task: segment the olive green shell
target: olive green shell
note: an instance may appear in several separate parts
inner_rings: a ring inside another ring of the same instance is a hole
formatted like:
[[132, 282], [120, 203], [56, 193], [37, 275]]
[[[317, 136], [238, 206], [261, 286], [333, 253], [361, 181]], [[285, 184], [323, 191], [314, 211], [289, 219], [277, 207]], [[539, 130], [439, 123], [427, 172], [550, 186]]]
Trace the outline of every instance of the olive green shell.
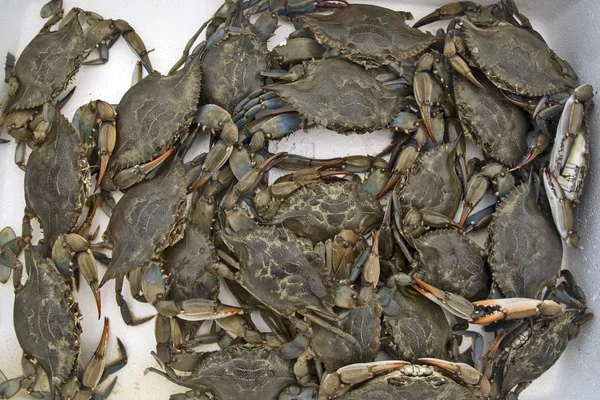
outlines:
[[575, 86], [575, 82], [561, 73], [556, 54], [542, 40], [529, 30], [510, 24], [502, 24], [486, 28], [478, 28], [463, 18], [461, 22], [463, 36], [467, 46], [470, 58], [497, 87], [514, 93], [531, 97], [538, 97], [563, 92]]
[[82, 211], [89, 189], [89, 168], [86, 154], [79, 136], [67, 119], [58, 112], [45, 142], [33, 151], [28, 159], [24, 183], [25, 200], [28, 209], [39, 218], [44, 234], [44, 252], [47, 256], [59, 235], [72, 232]]
[[186, 132], [198, 107], [202, 76], [199, 62], [194, 62], [189, 65], [170, 75], [164, 76], [154, 72], [130, 88], [124, 95], [116, 109], [117, 114], [116, 127], [118, 133], [115, 147], [109, 161], [106, 179], [110, 179], [117, 171], [151, 161], [163, 154]]
[[383, 321], [384, 335], [390, 338], [392, 347], [396, 354], [396, 359], [414, 362], [419, 358], [425, 357], [442, 359], [446, 358], [446, 347], [451, 335], [451, 330], [442, 308], [415, 291], [411, 288], [405, 287], [399, 287], [391, 300], [394, 304], [386, 306]]
[[424, 235], [414, 241], [414, 246], [418, 252], [421, 266], [416, 274], [419, 278], [442, 290], [462, 296], [472, 301], [485, 299], [490, 291], [491, 277], [487, 263], [487, 254], [483, 249], [467, 236], [455, 230], [435, 230]]
[[476, 398], [470, 390], [438, 372], [434, 372], [430, 375], [418, 376], [407, 376], [400, 370], [371, 379], [358, 388], [354, 389], [349, 393], [338, 398], [342, 400], [429, 400], [472, 400]]
[[314, 335], [310, 341], [311, 348], [315, 351], [318, 357], [325, 365], [328, 371], [334, 371], [349, 364], [370, 362], [374, 361], [378, 354], [380, 346], [381, 321], [382, 308], [378, 296], [374, 296], [369, 303], [349, 311], [341, 322], [338, 322], [336, 326], [353, 336], [361, 346], [361, 355], [357, 354], [357, 347], [338, 335], [318, 325], [313, 325]]
[[423, 52], [439, 39], [431, 35], [407, 26], [405, 22], [407, 16], [386, 8], [365, 4], [352, 4], [328, 15], [314, 14], [301, 15], [299, 20], [311, 30], [319, 42], [339, 52], [342, 57], [362, 65], [368, 68], [372, 68], [413, 57]]
[[242, 345], [227, 347], [221, 351], [204, 354], [201, 361], [191, 376], [183, 380], [184, 386], [196, 389], [203, 389], [207, 388], [220, 400], [234, 399], [253, 400], [275, 400], [285, 388], [296, 383], [293, 367], [293, 362], [281, 358], [277, 351], [267, 350], [262, 346]]
[[180, 301], [195, 297], [210, 299], [217, 299], [219, 291], [219, 281], [217, 275], [207, 271], [207, 267], [217, 262], [216, 251], [211, 239], [196, 225], [188, 223], [182, 239], [172, 246], [166, 249], [163, 254], [163, 274], [172, 275], [172, 282], [168, 296], [171, 300]]
[[84, 49], [84, 41], [82, 28], [77, 18], [74, 18], [59, 30], [52, 32], [43, 29], [24, 49], [16, 63], [12, 74], [17, 80], [19, 84], [18, 90], [6, 109], [13, 110], [27, 109], [40, 106], [44, 103], [50, 101], [64, 91], [72, 77], [76, 74], [80, 66]]
[[477, 78], [485, 87], [479, 88], [460, 74], [454, 74], [453, 84], [455, 101], [459, 116], [467, 134], [473, 139], [482, 150], [486, 157], [498, 161], [513, 168], [521, 159], [527, 150], [527, 134], [529, 130], [530, 122], [530, 115], [519, 107], [509, 102], [493, 84], [480, 74], [476, 74]]
[[511, 350], [503, 368], [504, 372], [502, 384], [502, 397], [506, 396], [517, 384], [530, 382], [538, 378], [555, 364], [567, 347], [569, 340], [569, 331], [575, 317], [579, 315], [579, 311], [566, 311], [553, 318], [540, 319], [535, 322], [529, 338], [521, 347]]
[[400, 187], [399, 196], [400, 202], [404, 208], [424, 209], [440, 213], [450, 218], [454, 217], [460, 204], [462, 193], [461, 184], [455, 169], [456, 143], [448, 143], [436, 147], [427, 151], [419, 156], [404, 182]]
[[340, 133], [363, 133], [386, 128], [388, 124], [404, 107], [404, 99], [395, 91], [384, 86], [362, 67], [353, 63], [339, 59], [327, 59], [310, 63], [307, 67], [307, 72], [306, 76], [294, 82], [268, 86], [267, 88], [278, 93], [282, 99], [306, 118], [309, 123], [320, 125]]
[[65, 382], [75, 367], [79, 355], [81, 328], [79, 321], [80, 314], [78, 305], [71, 290], [57, 270], [53, 262], [38, 255], [34, 247], [30, 246], [26, 249], [25, 257], [28, 279], [24, 286], [16, 290], [14, 308], [14, 327], [17, 338], [22, 349], [29, 357], [33, 357], [41, 364], [48, 379], [52, 392], [55, 392], [56, 384]]
[[101, 282], [101, 286], [110, 279], [123, 276], [133, 269], [143, 266], [156, 257], [166, 248], [181, 239], [186, 222], [185, 218], [186, 198], [186, 181], [182, 162], [176, 158], [161, 167], [162, 169], [156, 177], [150, 180], [142, 182], [128, 190], [116, 205], [106, 231], [108, 241], [113, 244], [113, 255], [108, 268]]
[[207, 49], [202, 57], [202, 104], [215, 104], [232, 113], [239, 102], [247, 97], [249, 93], [264, 85], [264, 79], [260, 73], [268, 69], [267, 61], [268, 51], [266, 44], [253, 34], [230, 34]]
[[346, 229], [361, 234], [380, 225], [383, 219], [383, 211], [380, 203], [358, 184], [346, 181], [327, 184], [316, 184], [303, 187], [294, 193], [282, 203], [277, 212], [269, 223], [282, 226], [301, 236], [308, 238], [315, 243], [331, 239], [342, 230]]
[[224, 240], [235, 254], [240, 263], [241, 278], [239, 283], [258, 300], [279, 313], [286, 315], [290, 315], [300, 310], [310, 309], [330, 317], [334, 316], [331, 306], [333, 299], [332, 285], [322, 256], [304, 244], [291, 232], [285, 229], [272, 226], [268, 227], [260, 227], [231, 235], [223, 235]]
[[562, 242], [552, 220], [543, 214], [535, 200], [532, 183], [524, 183], [514, 189], [502, 199], [489, 226], [490, 238], [489, 264], [495, 281], [504, 295], [510, 297], [538, 298], [544, 288], [557, 280], [562, 263]]

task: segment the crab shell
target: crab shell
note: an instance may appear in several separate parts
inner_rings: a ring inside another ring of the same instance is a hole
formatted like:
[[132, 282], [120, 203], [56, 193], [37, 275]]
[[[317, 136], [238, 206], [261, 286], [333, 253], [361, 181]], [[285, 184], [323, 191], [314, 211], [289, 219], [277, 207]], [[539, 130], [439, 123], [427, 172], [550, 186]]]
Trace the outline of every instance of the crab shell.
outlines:
[[191, 376], [184, 381], [184, 386], [196, 389], [208, 389], [215, 394], [217, 399], [231, 399], [260, 400], [275, 399], [287, 387], [296, 383], [293, 367], [293, 363], [280, 357], [277, 351], [267, 350], [261, 346], [245, 345], [238, 345], [229, 347], [217, 352], [207, 353], [201, 356], [201, 360]]
[[421, 365], [408, 365], [399, 369], [381, 376], [374, 377], [363, 384], [337, 399], [342, 400], [391, 400], [402, 399], [453, 400], [473, 400], [475, 396], [471, 390], [447, 377], [432, 367]]
[[574, 319], [580, 315], [579, 311], [566, 311], [551, 319], [542, 318], [535, 322], [528, 340], [519, 348], [510, 350], [508, 358], [503, 366], [502, 393], [503, 399], [517, 384], [531, 382], [539, 377], [555, 364], [567, 347], [569, 340], [569, 332]]
[[274, 216], [270, 217], [270, 224], [278, 225], [290, 230], [296, 234], [310, 239], [313, 243], [322, 242], [333, 237], [342, 230], [350, 230], [359, 234], [365, 233], [372, 228], [380, 225], [383, 219], [383, 211], [379, 202], [370, 194], [356, 183], [344, 181], [325, 184], [315, 184], [304, 187], [297, 191], [283, 202]]
[[472, 301], [485, 299], [490, 290], [491, 276], [487, 263], [487, 253], [467, 236], [455, 230], [435, 230], [424, 235], [414, 241], [414, 245], [419, 254], [422, 267], [417, 273], [418, 277], [441, 289], [464, 297]]
[[172, 246], [166, 249], [163, 254], [163, 270], [165, 275], [172, 275], [173, 279], [169, 291], [168, 298], [177, 301], [182, 301], [189, 298], [198, 297], [217, 300], [219, 292], [219, 281], [217, 275], [211, 272], [207, 271], [207, 267], [217, 262], [216, 250], [210, 238], [196, 225], [188, 223], [182, 239]]
[[450, 218], [454, 217], [460, 204], [462, 193], [461, 184], [455, 169], [456, 148], [457, 142], [440, 145], [419, 156], [404, 182], [400, 185], [399, 196], [400, 203], [408, 208], [425, 209], [445, 215]]
[[24, 183], [26, 207], [39, 218], [44, 234], [44, 254], [48, 255], [49, 251], [60, 235], [72, 232], [76, 227], [89, 191], [89, 167], [85, 150], [79, 136], [66, 118], [57, 112], [56, 119], [44, 143], [34, 150], [29, 157]]
[[357, 353], [356, 346], [332, 332], [318, 325], [313, 325], [314, 335], [309, 343], [311, 347], [319, 358], [325, 365], [328, 371], [333, 371], [350, 364], [374, 361], [379, 351], [380, 345], [381, 320], [382, 308], [378, 296], [374, 296], [367, 304], [349, 311], [345, 318], [336, 324], [339, 328], [353, 336], [360, 345], [362, 351], [360, 357]]
[[330, 278], [322, 255], [314, 251], [312, 247], [304, 244], [291, 232], [285, 229], [271, 226], [272, 227], [260, 227], [230, 235], [222, 235], [225, 242], [237, 257], [240, 263], [240, 284], [262, 303], [283, 315], [291, 315], [300, 310], [310, 309], [329, 317], [335, 315], [330, 307], [333, 302], [333, 291]]
[[558, 62], [558, 58], [547, 45], [531, 31], [511, 24], [501, 23], [495, 26], [487, 28], [478, 28], [463, 17], [460, 21], [462, 35], [466, 43], [470, 58], [496, 87], [521, 95], [532, 97], [538, 97], [563, 92], [575, 86], [575, 82], [561, 72]]
[[111, 182], [114, 175], [121, 170], [152, 161], [163, 154], [185, 134], [198, 107], [202, 76], [199, 62], [195, 61], [174, 73], [166, 76], [155, 73], [148, 76], [130, 88], [124, 95], [116, 109], [117, 115], [116, 121], [117, 139], [102, 184], [103, 190], [116, 190], [115, 185]]
[[185, 215], [186, 203], [186, 182], [183, 164], [178, 158], [174, 158], [163, 167], [154, 179], [143, 182], [129, 189], [116, 205], [106, 231], [107, 240], [114, 245], [113, 256], [100, 285], [101, 286], [110, 279], [123, 276], [133, 269], [143, 266], [156, 257], [166, 248], [182, 238], [186, 223]]
[[423, 357], [437, 358], [444, 359], [446, 346], [451, 336], [451, 330], [442, 308], [410, 288], [406, 287], [399, 287], [395, 293], [392, 300], [395, 304], [386, 306], [383, 320], [384, 336], [390, 337], [392, 346], [398, 359], [413, 361]]
[[407, 26], [405, 22], [407, 15], [386, 8], [365, 4], [353, 4], [343, 8], [332, 14], [327, 15], [309, 14], [300, 16], [299, 20], [312, 31], [318, 42], [340, 53], [342, 57], [368, 68], [375, 68], [416, 56], [423, 52], [439, 39], [433, 36]]
[[27, 272], [29, 276], [26, 284], [16, 290], [14, 309], [14, 325], [17, 338], [25, 354], [37, 360], [42, 366], [48, 379], [53, 394], [56, 387], [65, 382], [74, 369], [79, 355], [81, 328], [79, 321], [81, 315], [78, 305], [72, 292], [50, 259], [46, 259], [37, 254], [36, 249], [30, 245], [26, 250], [25, 256]]
[[74, 18], [57, 31], [51, 32], [44, 29], [26, 46], [16, 63], [12, 74], [18, 81], [18, 90], [10, 103], [8, 110], [18, 110], [34, 108], [40, 106], [58, 96], [67, 86], [72, 77], [76, 74], [81, 64], [84, 47], [84, 40], [82, 28], [77, 18]]
[[308, 63], [306, 76], [294, 82], [267, 86], [267, 88], [279, 94], [282, 99], [306, 118], [312, 123], [326, 127], [340, 133], [363, 133], [386, 128], [388, 124], [405, 106], [405, 101], [397, 92], [382, 85], [368, 72], [360, 66], [350, 62], [339, 59], [327, 59]]
[[487, 157], [514, 168], [518, 163], [527, 150], [527, 135], [530, 124], [530, 116], [521, 108], [509, 102], [493, 84], [479, 74], [475, 74], [479, 82], [483, 83], [483, 88], [478, 88], [460, 74], [454, 74], [453, 83], [454, 96], [459, 116], [467, 134], [477, 143]]
[[203, 76], [202, 85], [202, 104], [215, 104], [232, 113], [238, 103], [244, 99], [252, 91], [264, 85], [264, 79], [260, 73], [268, 68], [267, 60], [269, 54], [265, 43], [253, 34], [233, 34], [209, 47], [203, 54], [201, 63]]
[[558, 277], [562, 261], [562, 244], [561, 239], [551, 219], [544, 215], [537, 204], [533, 193], [534, 189], [532, 183], [524, 183], [514, 189], [503, 198], [494, 215], [489, 228], [490, 238], [489, 265], [495, 280], [505, 297], [537, 298], [545, 287], [554, 283]]

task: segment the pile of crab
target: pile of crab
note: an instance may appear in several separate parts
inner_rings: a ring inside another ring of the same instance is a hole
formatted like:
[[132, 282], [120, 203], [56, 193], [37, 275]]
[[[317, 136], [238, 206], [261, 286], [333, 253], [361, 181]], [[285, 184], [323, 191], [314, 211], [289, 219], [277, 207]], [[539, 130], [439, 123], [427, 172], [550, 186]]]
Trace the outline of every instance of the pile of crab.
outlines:
[[[154, 319], [156, 347], [150, 350], [160, 367], [147, 369], [190, 390], [171, 399], [479, 399], [516, 399], [527, 386], [549, 369], [592, 316], [572, 273], [562, 267], [563, 247], [580, 245], [573, 210], [581, 197], [589, 161], [588, 123], [593, 97], [593, 87], [581, 83], [570, 65], [553, 52], [511, 0], [484, 7], [472, 2], [451, 3], [409, 25], [412, 14], [365, 4], [349, 4], [344, 0], [227, 0], [187, 43], [182, 56], [165, 76], [153, 69], [146, 46], [128, 23], [76, 8], [64, 15], [61, 0], [51, 0], [41, 11], [48, 21], [15, 61], [7, 63], [8, 96], [2, 106], [2, 125], [18, 143], [15, 161], [24, 172], [25, 213], [20, 237], [9, 227], [0, 232], [0, 282], [12, 280], [15, 288], [14, 329], [24, 353], [22, 376], [8, 379], [0, 372], [0, 398], [10, 398], [24, 389], [37, 399], [107, 398], [117, 382], [101, 383], [126, 364], [125, 346], [118, 340], [120, 359], [107, 365], [108, 318], [97, 350], [84, 370], [80, 357], [81, 316], [75, 293], [80, 274], [90, 286], [101, 318], [101, 287], [114, 279], [117, 302], [126, 325], [139, 325]], [[80, 107], [70, 123], [60, 109], [70, 98], [69, 84], [81, 66], [108, 62], [108, 48], [122, 35], [139, 59], [133, 84], [116, 106], [98, 99]], [[345, 135], [391, 129], [392, 141], [379, 153], [316, 160], [301, 154], [271, 153], [273, 142], [318, 125]], [[285, 43], [268, 50], [267, 43], [283, 20], [296, 27]], [[153, 305], [156, 315], [134, 318], [126, 297]], [[98, 206], [111, 218], [104, 234], [91, 231]], [[208, 152], [189, 154], [197, 137], [210, 136]], [[418, 28], [444, 19], [451, 22], [433, 35]], [[32, 219], [38, 219], [44, 238], [34, 245]], [[218, 345], [219, 351], [202, 351], [205, 344]], [[467, 150], [476, 147], [480, 158], [468, 157]], [[286, 172], [276, 179], [269, 176], [275, 169]], [[99, 279], [97, 263], [108, 266]], [[132, 296], [122, 294], [126, 278]], [[49, 384], [37, 384], [43, 374]], [[124, 192], [117, 203], [112, 194]]]

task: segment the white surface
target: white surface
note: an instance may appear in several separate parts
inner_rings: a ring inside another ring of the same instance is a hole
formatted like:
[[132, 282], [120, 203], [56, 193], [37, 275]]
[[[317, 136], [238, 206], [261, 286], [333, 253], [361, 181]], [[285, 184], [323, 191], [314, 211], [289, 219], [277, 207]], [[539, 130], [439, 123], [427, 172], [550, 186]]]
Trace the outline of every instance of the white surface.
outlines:
[[[154, 67], [165, 74], [178, 58], [187, 40], [195, 31], [221, 4], [220, 0], [186, 1], [182, 0], [76, 1], [65, 0], [65, 10], [75, 6], [98, 12], [106, 18], [121, 18], [129, 21], [144, 40], [148, 49], [157, 49], [150, 54]], [[600, 88], [597, 27], [600, 20], [597, 0], [525, 0], [518, 1], [521, 11], [528, 16], [558, 54], [570, 62], [583, 80]], [[129, 353], [129, 364], [121, 371], [111, 399], [130, 399], [138, 396], [145, 399], [166, 399], [169, 394], [186, 391], [153, 374], [144, 375], [145, 368], [157, 365], [149, 354], [155, 345], [152, 321], [140, 327], [125, 327], [114, 300], [114, 290], [109, 283], [102, 290], [102, 312], [111, 319], [111, 335], [108, 358], [116, 356], [115, 334], [122, 339]], [[522, 395], [521, 399], [596, 399], [600, 397], [600, 385], [597, 376], [600, 372], [598, 323], [592, 320], [576, 341], [572, 342], [559, 362]], [[599, 254], [599, 232], [600, 216], [597, 212], [600, 195], [598, 158], [593, 154], [586, 190], [578, 213], [582, 250], [566, 250], [565, 265], [573, 271], [588, 295], [591, 311], [599, 310], [598, 282], [600, 277]], [[121, 39], [111, 50], [111, 61], [103, 66], [83, 66], [75, 79], [76, 93], [63, 110], [70, 119], [78, 106], [97, 98], [117, 103], [128, 88], [136, 58]], [[345, 137], [319, 130], [306, 133], [300, 132], [279, 144], [278, 149], [318, 157], [326, 157], [365, 153], [374, 154], [388, 142], [390, 134], [386, 132]], [[3, 0], [0, 16], [0, 65], [7, 50], [18, 55], [45, 22], [39, 17], [39, 11], [45, 0], [35, 1]], [[0, 226], [11, 225], [19, 234], [24, 205], [23, 190], [23, 173], [13, 163], [14, 145], [0, 145]], [[0, 352], [0, 367], [9, 378], [19, 376], [21, 351], [13, 331], [12, 318], [13, 296], [11, 284], [0, 285], [0, 337], [4, 339]], [[95, 348], [101, 329], [101, 322], [95, 319], [95, 310], [89, 289], [82, 285], [78, 296], [83, 315], [83, 360], [87, 361]], [[370, 2], [398, 10], [410, 10], [417, 19], [444, 2], [439, 0], [405, 1], [382, 0]], [[130, 301], [137, 316], [153, 314], [153, 307]], [[592, 117], [592, 151], [597, 147], [598, 111]], [[290, 29], [282, 29], [272, 42], [278, 43]], [[6, 84], [0, 84], [0, 96], [6, 94]], [[98, 219], [102, 233], [107, 219]], [[19, 394], [15, 399], [30, 398]], [[101, 275], [105, 267], [100, 266]]]

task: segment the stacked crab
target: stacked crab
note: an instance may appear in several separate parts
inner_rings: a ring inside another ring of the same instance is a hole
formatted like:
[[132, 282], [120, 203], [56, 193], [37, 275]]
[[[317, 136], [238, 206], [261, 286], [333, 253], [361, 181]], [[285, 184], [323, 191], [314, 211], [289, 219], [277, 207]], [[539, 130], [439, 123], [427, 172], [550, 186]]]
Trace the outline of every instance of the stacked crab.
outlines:
[[[121, 359], [105, 366], [109, 324], [107, 318], [99, 347], [85, 370], [79, 367], [80, 311], [73, 292], [80, 272], [91, 288], [101, 317], [101, 288], [114, 278], [117, 303], [126, 325], [139, 325], [155, 318], [156, 348], [151, 352], [162, 369], [148, 369], [190, 390], [172, 399], [376, 399], [409, 398], [446, 399], [513, 399], [557, 361], [569, 342], [591, 318], [584, 294], [568, 270], [561, 270], [563, 247], [580, 245], [572, 210], [581, 196], [589, 159], [588, 119], [594, 90], [581, 83], [568, 63], [557, 56], [511, 0], [484, 7], [472, 2], [449, 3], [409, 27], [412, 14], [343, 0], [294, 1], [228, 0], [188, 41], [179, 60], [165, 76], [154, 70], [144, 45], [129, 23], [75, 8], [63, 17], [62, 0], [51, 0], [41, 11], [49, 20], [13, 65], [2, 116], [8, 133], [18, 141], [16, 162], [25, 172], [25, 212], [21, 237], [8, 227], [0, 232], [0, 281], [7, 283], [12, 270], [15, 289], [14, 326], [24, 354], [23, 376], [8, 380], [0, 373], [0, 396], [10, 398], [23, 389], [40, 398], [108, 397], [117, 378], [101, 392], [95, 387], [125, 364], [125, 349], [119, 340]], [[133, 84], [116, 107], [100, 99], [80, 107], [70, 123], [59, 111], [71, 94], [61, 96], [81, 65], [108, 62], [108, 47], [122, 35], [140, 59]], [[298, 154], [270, 153], [271, 141], [320, 125], [344, 135], [391, 129], [392, 141], [380, 154], [317, 159]], [[135, 319], [122, 291], [126, 277], [134, 299], [154, 306], [157, 315]], [[296, 26], [286, 43], [267, 50], [267, 43], [283, 19]], [[101, 242], [90, 232], [98, 205], [111, 218]], [[449, 18], [449, 27], [434, 35], [417, 28]], [[191, 155], [195, 138], [210, 135], [208, 152]], [[39, 219], [44, 239], [34, 246], [31, 219]], [[35, 388], [42, 373], [48, 377], [49, 393]], [[480, 156], [467, 159], [467, 137]], [[274, 168], [290, 172], [274, 180], [268, 177]], [[21, 251], [25, 251], [26, 283], [22, 283]], [[100, 280], [95, 262], [108, 265]], [[220, 351], [202, 351], [206, 344], [219, 345]], [[100, 57], [88, 59], [96, 47]], [[487, 232], [487, 248], [479, 245]], [[484, 352], [484, 336], [492, 340]], [[203, 32], [207, 39], [194, 46]], [[33, 148], [25, 162], [26, 146]]]

